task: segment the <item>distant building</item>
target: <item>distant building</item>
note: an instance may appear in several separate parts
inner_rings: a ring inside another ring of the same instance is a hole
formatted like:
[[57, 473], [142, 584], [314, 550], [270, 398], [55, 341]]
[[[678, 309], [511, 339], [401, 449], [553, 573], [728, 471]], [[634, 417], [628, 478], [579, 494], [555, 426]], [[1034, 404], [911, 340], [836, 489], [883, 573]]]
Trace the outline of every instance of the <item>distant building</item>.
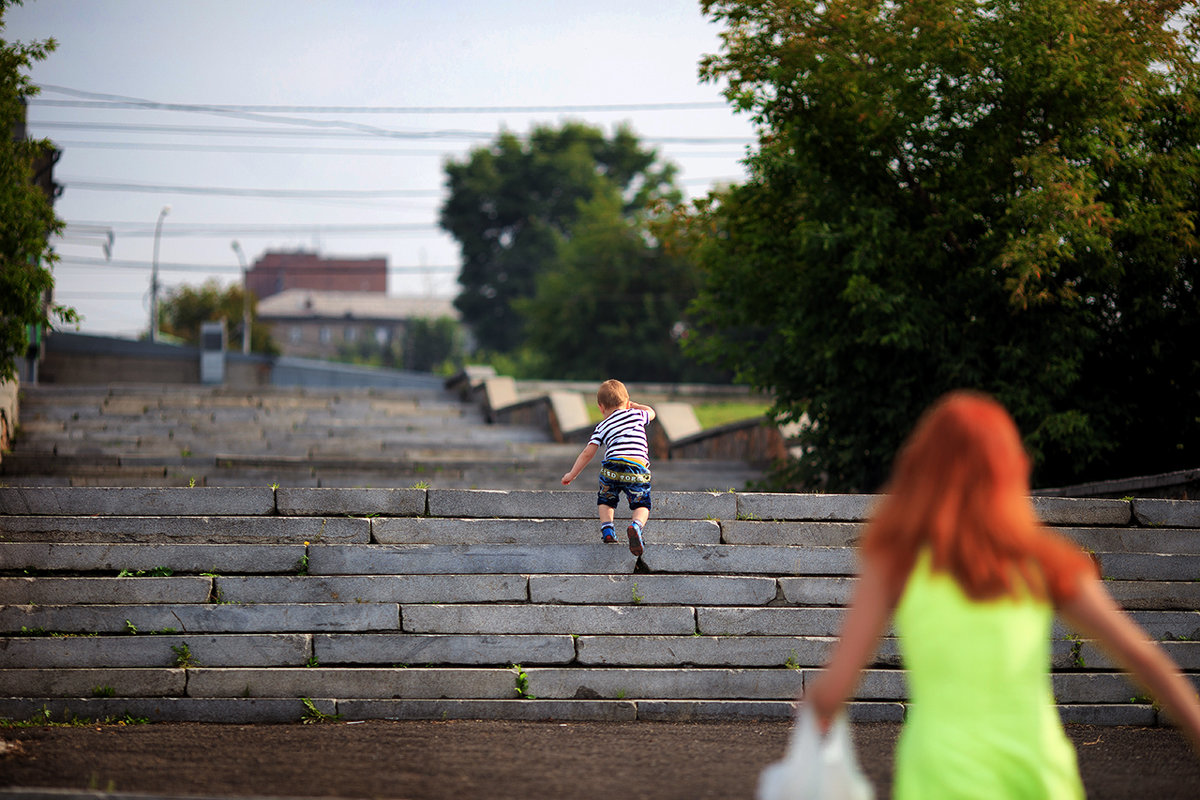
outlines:
[[332, 358], [345, 349], [370, 340], [383, 348], [402, 340], [410, 320], [446, 317], [458, 320], [460, 315], [450, 298], [392, 297], [372, 292], [327, 292], [291, 289], [259, 301], [257, 305], [257, 320], [269, 326], [272, 339], [284, 355], [312, 358]]
[[387, 258], [325, 258], [314, 252], [301, 251], [283, 252], [268, 251], [256, 261], [247, 272], [247, 284], [250, 291], [260, 300], [293, 289], [305, 289], [320, 292], [363, 292], [385, 294], [387, 290]]

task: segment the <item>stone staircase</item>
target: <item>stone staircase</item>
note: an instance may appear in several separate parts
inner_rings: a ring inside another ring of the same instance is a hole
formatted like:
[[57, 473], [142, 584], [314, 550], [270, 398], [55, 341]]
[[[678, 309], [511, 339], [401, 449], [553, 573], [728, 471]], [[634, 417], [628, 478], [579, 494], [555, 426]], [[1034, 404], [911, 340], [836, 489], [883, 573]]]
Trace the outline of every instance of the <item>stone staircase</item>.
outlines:
[[[47, 384], [21, 388], [20, 422], [14, 448], [0, 460], [0, 481], [9, 486], [242, 487], [246, 486], [403, 488], [419, 485], [435, 488], [556, 489], [582, 445], [555, 443], [547, 430], [536, 426], [488, 423], [484, 409], [445, 390], [227, 388], [192, 385], [124, 384], [81, 386]], [[739, 489], [762, 477], [762, 466], [732, 459], [674, 458], [654, 462], [655, 488], [680, 491]]]
[[[592, 491], [494, 491], [451, 488], [9, 487], [0, 491], [0, 717], [280, 722], [311, 720], [494, 718], [529, 720], [675, 720], [788, 717], [793, 699], [829, 654], [855, 574], [854, 545], [873, 498], [868, 496], [659, 491], [642, 556], [599, 542]], [[1113, 594], [1200, 686], [1200, 503], [1163, 500], [1082, 500], [1038, 498], [1040, 515], [1094, 553]], [[1061, 713], [1071, 723], [1159, 725], [1159, 712], [1089, 643], [1055, 627], [1052, 678]], [[888, 636], [860, 684], [849, 714], [856, 720], [901, 720], [905, 709], [905, 686], [895, 640]]]

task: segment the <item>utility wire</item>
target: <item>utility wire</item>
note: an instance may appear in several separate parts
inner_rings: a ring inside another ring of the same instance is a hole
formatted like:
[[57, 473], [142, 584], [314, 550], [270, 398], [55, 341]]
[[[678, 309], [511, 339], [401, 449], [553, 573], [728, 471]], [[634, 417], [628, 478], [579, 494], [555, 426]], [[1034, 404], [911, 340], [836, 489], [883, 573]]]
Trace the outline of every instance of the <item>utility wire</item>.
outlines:
[[160, 110], [205, 113], [249, 112], [262, 113], [376, 114], [477, 114], [500, 113], [552, 113], [713, 110], [730, 108], [726, 102], [716, 101], [592, 104], [481, 106], [329, 106], [307, 105], [229, 104], [187, 104], [159, 102], [86, 92], [43, 83], [40, 87], [43, 91], [102, 99], [82, 100], [56, 100], [35, 96], [28, 101], [30, 105], [78, 108]]
[[[28, 127], [40, 129], [86, 130], [99, 132], [154, 133], [194, 136], [244, 136], [267, 137], [340, 138], [354, 139], [380, 137], [404, 140], [493, 141], [497, 135], [495, 131], [471, 130], [397, 130], [377, 128], [369, 130], [300, 130], [285, 128], [196, 126], [157, 124], [80, 122], [76, 121], [45, 121], [29, 120]], [[690, 136], [639, 136], [639, 141], [651, 144], [750, 144], [754, 138], [746, 136], [716, 137]]]
[[203, 195], [281, 198], [382, 198], [405, 197], [441, 197], [444, 190], [408, 189], [365, 189], [361, 190], [315, 189], [249, 189], [226, 187], [185, 186], [95, 181], [64, 176], [55, 180], [68, 189], [83, 190], [148, 193], [169, 193]]
[[[215, 223], [195, 224], [177, 223], [165, 227], [157, 233], [162, 237], [248, 236], [281, 234], [296, 235], [325, 235], [398, 234], [440, 232], [440, 227], [434, 223], [384, 223], [374, 224], [364, 223], [332, 224], [328, 223], [294, 224], [227, 224]], [[105, 223], [82, 223], [66, 222], [66, 233], [107, 231], [111, 230], [122, 238], [149, 238], [155, 235], [155, 225], [151, 223], [121, 222]]]
[[[155, 264], [149, 261], [115, 260], [78, 256], [61, 256], [54, 266], [55, 271], [61, 267], [98, 267], [150, 271]], [[159, 261], [158, 266], [159, 271], [180, 272], [228, 272], [240, 274], [242, 270], [239, 264], [224, 265], [175, 263]], [[460, 271], [459, 265], [427, 265], [423, 266], [390, 266], [386, 268], [387, 273], [404, 274], [447, 273]], [[376, 267], [346, 265], [337, 269], [339, 273], [352, 274], [356, 272], [377, 272]]]
[[[403, 156], [424, 157], [432, 155], [439, 156], [446, 154], [445, 148], [431, 148], [427, 149], [401, 148], [339, 147], [319, 148], [305, 146], [269, 145], [242, 145], [222, 143], [142, 142], [96, 141], [70, 141], [57, 139], [53, 142], [56, 147], [67, 150], [75, 148], [138, 150], [143, 151], [189, 152], [240, 153], [321, 156]], [[743, 151], [692, 151], [687, 153], [687, 158], [734, 158], [744, 156]]]
[[[85, 92], [45, 83], [41, 88], [47, 90], [95, 99], [127, 103], [146, 109], [209, 114], [277, 124], [342, 130], [337, 132], [344, 134], [355, 132], [367, 135], [391, 137], [399, 136], [406, 137], [410, 133], [344, 120], [325, 120], [282, 116], [241, 110], [212, 105], [164, 103], [141, 98]], [[459, 132], [475, 136], [484, 132]], [[486, 136], [490, 139], [494, 134], [487, 131]], [[559, 107], [565, 111], [571, 107]], [[576, 110], [582, 110], [587, 107], [581, 107]], [[445, 138], [439, 134], [437, 138]]]
[[431, 130], [409, 131], [378, 129], [374, 131], [332, 130], [299, 130], [291, 128], [196, 126], [157, 124], [80, 122], [76, 121], [45, 121], [29, 120], [28, 127], [36, 128], [134, 133], [159, 133], [181, 135], [329, 138], [366, 138], [382, 136], [390, 138], [428, 140], [484, 140], [494, 138], [496, 132], [461, 130]]

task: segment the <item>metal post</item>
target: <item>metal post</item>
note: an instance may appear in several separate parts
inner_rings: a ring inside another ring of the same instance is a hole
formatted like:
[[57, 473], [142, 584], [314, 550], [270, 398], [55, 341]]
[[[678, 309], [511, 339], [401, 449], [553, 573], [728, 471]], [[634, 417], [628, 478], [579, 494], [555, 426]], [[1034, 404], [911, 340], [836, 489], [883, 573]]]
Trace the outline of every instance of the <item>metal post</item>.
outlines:
[[163, 207], [158, 216], [155, 231], [152, 266], [149, 333], [151, 342], [158, 342], [158, 265], [159, 243], [162, 224], [165, 217], [170, 211], [171, 207], [168, 205]]
[[251, 325], [248, 283], [248, 272], [245, 258], [238, 241], [234, 240], [231, 245], [238, 258], [242, 270], [243, 284], [243, 320], [242, 343], [242, 353], [248, 355], [250, 352], [250, 338]]

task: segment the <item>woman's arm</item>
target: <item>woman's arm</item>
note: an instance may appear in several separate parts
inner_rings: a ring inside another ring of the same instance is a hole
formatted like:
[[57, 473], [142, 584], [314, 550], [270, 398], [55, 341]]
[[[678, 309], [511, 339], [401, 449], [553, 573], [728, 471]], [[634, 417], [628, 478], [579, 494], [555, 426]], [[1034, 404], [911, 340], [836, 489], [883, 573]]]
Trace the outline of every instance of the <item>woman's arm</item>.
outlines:
[[891, 617], [895, 601], [884, 570], [872, 560], [866, 560], [859, 573], [851, 604], [843, 620], [841, 632], [827, 666], [813, 682], [811, 687], [806, 686], [802, 699], [812, 705], [822, 730], [827, 730], [833, 719], [858, 683], [861, 671], [876, 652], [879, 640]]
[[1200, 754], [1200, 704], [1195, 687], [1184, 677], [1165, 651], [1148, 637], [1142, 629], [1120, 608], [1099, 579], [1090, 575], [1081, 579], [1081, 585], [1075, 597], [1058, 609], [1064, 620], [1086, 636], [1096, 639], [1119, 666], [1129, 672], [1137, 682], [1144, 686], [1166, 710], [1172, 719], [1189, 739], [1194, 749]]

